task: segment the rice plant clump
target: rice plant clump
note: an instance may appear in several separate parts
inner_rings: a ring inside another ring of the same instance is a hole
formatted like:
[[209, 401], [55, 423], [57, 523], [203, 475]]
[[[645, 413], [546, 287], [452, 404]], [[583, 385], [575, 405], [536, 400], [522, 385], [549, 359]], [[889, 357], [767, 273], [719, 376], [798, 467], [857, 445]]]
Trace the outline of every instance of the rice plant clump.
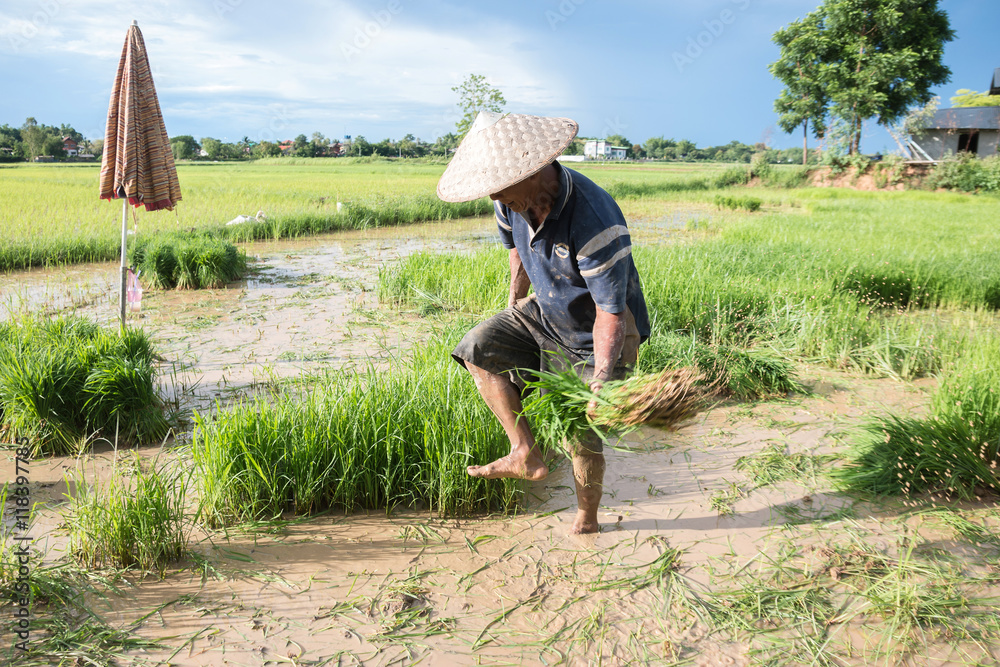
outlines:
[[[137, 567], [142, 571], [157, 571], [162, 577], [168, 564], [181, 559], [187, 552], [187, 525], [184, 506], [189, 492], [188, 475], [168, 470], [165, 465], [144, 462], [136, 455], [127, 466], [118, 466], [110, 481], [103, 485], [89, 484], [80, 476], [75, 479], [76, 493], [71, 503], [66, 521], [69, 531], [69, 551], [80, 564], [93, 568], [124, 568]], [[124, 474], [127, 469], [133, 473], [129, 478]]]
[[[643, 425], [671, 429], [696, 413], [706, 394], [699, 384], [700, 376], [689, 368], [663, 370], [659, 373], [634, 376], [628, 379], [606, 383], [598, 394], [594, 394], [574, 368], [548, 371], [533, 371], [535, 378], [524, 383], [536, 391], [525, 403], [522, 415], [529, 420], [536, 438], [547, 448], [559, 450], [591, 431], [604, 438], [613, 433], [624, 433]], [[594, 410], [590, 410], [591, 401], [597, 402]]]
[[77, 452], [93, 438], [100, 437], [126, 444], [154, 441], [162, 438], [168, 430], [168, 421], [155, 384], [154, 353], [148, 336], [140, 330], [130, 328], [120, 335], [80, 318], [58, 318], [47, 321], [30, 318], [0, 326], [0, 429], [32, 440], [36, 454], [64, 454]]
[[685, 336], [674, 333], [653, 335], [640, 349], [637, 370], [643, 373], [656, 372], [665, 368], [694, 366], [703, 378], [700, 382], [721, 394], [731, 396], [739, 400], [749, 400], [781, 395], [802, 390], [791, 363], [770, 353], [754, 349], [745, 349], [725, 344], [706, 344], [699, 341], [693, 336]]
[[761, 207], [762, 201], [756, 197], [742, 196], [716, 195], [713, 201], [717, 208], [721, 209], [726, 208], [733, 210], [737, 210], [742, 209], [752, 213], [758, 211]]
[[201, 485], [205, 523], [213, 526], [274, 518], [285, 512], [308, 514], [329, 509], [390, 509], [396, 506], [426, 506], [442, 514], [458, 514], [511, 508], [520, 498], [520, 484], [511, 480], [485, 482], [466, 475], [467, 465], [493, 460], [509, 453], [509, 443], [496, 419], [479, 396], [470, 377], [434, 345], [405, 362], [395, 361], [388, 370], [372, 368], [328, 374], [308, 389], [283, 386], [277, 395], [261, 395], [221, 411], [212, 417], [197, 414], [192, 453]]
[[131, 252], [131, 264], [139, 268], [141, 280], [149, 286], [164, 289], [176, 288], [182, 289], [219, 288], [242, 277], [246, 270], [246, 256], [231, 243], [206, 233], [194, 234], [171, 233], [139, 238]]
[[931, 415], [927, 418], [881, 416], [869, 422], [854, 450], [851, 464], [836, 472], [840, 480], [848, 489], [883, 495], [931, 494], [937, 497], [968, 499], [979, 497], [986, 491], [1000, 492], [998, 469], [1000, 462], [1000, 370], [995, 363], [1000, 356], [1000, 338], [982, 336], [968, 345], [964, 354], [943, 377], [932, 401]]

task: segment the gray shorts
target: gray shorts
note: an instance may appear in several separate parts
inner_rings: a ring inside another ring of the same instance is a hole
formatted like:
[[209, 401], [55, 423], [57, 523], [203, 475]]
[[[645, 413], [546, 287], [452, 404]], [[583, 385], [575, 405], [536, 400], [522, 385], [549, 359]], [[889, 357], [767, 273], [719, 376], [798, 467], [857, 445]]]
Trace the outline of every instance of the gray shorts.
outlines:
[[[571, 365], [585, 381], [591, 379], [595, 370], [593, 351], [569, 349], [551, 338], [542, 327], [540, 309], [536, 300], [528, 297], [479, 324], [467, 333], [452, 352], [453, 358], [464, 367], [467, 362], [496, 375], [511, 374], [513, 380], [523, 388], [523, 381], [536, 379], [532, 371], [545, 370], [564, 370]], [[599, 454], [603, 449], [603, 441], [595, 434], [589, 434], [582, 441], [573, 445], [572, 450]], [[612, 379], [623, 379], [631, 369], [619, 361], [613, 372]]]

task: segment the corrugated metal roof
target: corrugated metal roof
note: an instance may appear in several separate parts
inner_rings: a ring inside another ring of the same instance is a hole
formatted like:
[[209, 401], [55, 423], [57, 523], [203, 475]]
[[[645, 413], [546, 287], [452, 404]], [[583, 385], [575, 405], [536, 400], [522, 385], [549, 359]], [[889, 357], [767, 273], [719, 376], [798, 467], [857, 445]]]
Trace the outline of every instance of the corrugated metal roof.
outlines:
[[968, 108], [952, 108], [938, 110], [927, 125], [925, 129], [1000, 129], [1000, 107], [970, 107]]
[[1000, 95], [1000, 68], [997, 68], [994, 73], [992, 84], [990, 90], [990, 95]]

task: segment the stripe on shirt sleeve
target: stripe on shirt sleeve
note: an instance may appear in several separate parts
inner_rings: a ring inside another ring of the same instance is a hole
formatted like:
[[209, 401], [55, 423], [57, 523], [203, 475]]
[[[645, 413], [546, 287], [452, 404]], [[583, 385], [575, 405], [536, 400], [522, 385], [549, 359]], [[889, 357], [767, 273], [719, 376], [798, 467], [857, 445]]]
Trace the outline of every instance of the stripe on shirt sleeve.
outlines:
[[578, 251], [577, 258], [578, 262], [595, 255], [614, 241], [620, 237], [629, 237], [629, 233], [628, 228], [624, 225], [615, 225], [604, 230], [595, 236]]
[[591, 269], [581, 271], [580, 275], [585, 278], [593, 277], [609, 270], [622, 259], [631, 255], [631, 246], [627, 246], [619, 251], [607, 261]]
[[498, 202], [494, 202], [494, 208], [496, 220], [499, 227], [507, 232], [511, 232], [512, 228], [509, 221], [503, 213]]

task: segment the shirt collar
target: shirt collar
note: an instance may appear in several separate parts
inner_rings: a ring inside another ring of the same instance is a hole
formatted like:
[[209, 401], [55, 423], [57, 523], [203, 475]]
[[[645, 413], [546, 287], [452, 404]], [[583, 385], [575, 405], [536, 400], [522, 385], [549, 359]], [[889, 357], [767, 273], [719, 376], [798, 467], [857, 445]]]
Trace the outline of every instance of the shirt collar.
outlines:
[[557, 160], [553, 164], [559, 172], [559, 190], [547, 219], [558, 220], [568, 201], [573, 191], [573, 180], [570, 171], [562, 166]]

